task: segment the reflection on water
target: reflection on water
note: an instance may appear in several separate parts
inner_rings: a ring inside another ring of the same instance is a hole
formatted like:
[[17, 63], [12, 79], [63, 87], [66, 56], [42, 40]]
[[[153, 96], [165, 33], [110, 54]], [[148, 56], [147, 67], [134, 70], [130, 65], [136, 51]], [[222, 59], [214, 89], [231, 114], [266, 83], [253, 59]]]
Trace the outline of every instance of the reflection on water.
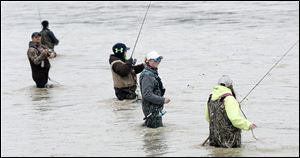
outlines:
[[31, 98], [33, 106], [34, 104], [34, 109], [41, 112], [44, 112], [53, 110], [56, 107], [53, 105], [51, 105], [51, 101], [53, 97], [53, 91], [51, 91], [51, 88], [38, 88], [34, 87], [29, 89], [30, 95], [29, 95]]
[[143, 148], [146, 154], [146, 156], [152, 156], [150, 157], [157, 156], [162, 156], [166, 153], [168, 152], [168, 144], [167, 139], [168, 139], [165, 133], [166, 132], [165, 127], [160, 127], [156, 129], [154, 129], [143, 127], [146, 129], [143, 129], [143, 139], [144, 145], [143, 143]]
[[230, 148], [232, 149], [224, 148], [219, 148], [211, 147], [207, 147], [209, 152], [209, 156], [216, 157], [239, 157], [243, 156], [243, 147], [239, 148]]
[[51, 94], [49, 89], [47, 88], [37, 88], [33, 87], [35, 88], [30, 88], [30, 94], [31, 92], [30, 96], [32, 99], [32, 101], [40, 101], [45, 100], [45, 101], [51, 98]]

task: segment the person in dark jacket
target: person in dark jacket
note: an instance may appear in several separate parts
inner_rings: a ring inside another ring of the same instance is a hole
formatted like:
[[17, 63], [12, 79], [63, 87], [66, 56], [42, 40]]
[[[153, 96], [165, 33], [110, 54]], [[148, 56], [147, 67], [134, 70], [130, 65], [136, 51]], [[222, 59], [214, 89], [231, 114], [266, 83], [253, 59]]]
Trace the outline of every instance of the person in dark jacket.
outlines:
[[48, 28], [49, 26], [49, 22], [47, 20], [43, 20], [45, 21], [41, 21], [43, 22], [41, 23], [43, 27], [41, 31], [40, 32], [42, 36], [42, 38], [41, 43], [46, 46], [50, 49], [50, 51], [54, 52], [55, 54], [56, 56], [56, 54], [54, 50], [54, 46], [59, 44], [59, 40], [55, 37], [54, 33]]
[[163, 111], [164, 105], [170, 102], [170, 99], [164, 97], [165, 91], [165, 89], [161, 80], [159, 76], [158, 75], [158, 66], [160, 62], [163, 57], [158, 54], [157, 52], [153, 51], [149, 53], [148, 53], [145, 61], [146, 65], [144, 70], [143, 71], [140, 76], [140, 86], [142, 97], [142, 107], [145, 118], [144, 117], [146, 127], [155, 128], [163, 126], [162, 119], [162, 115], [164, 115], [165, 111]]
[[32, 72], [32, 77], [35, 82], [37, 87], [39, 88], [43, 88], [47, 87], [48, 77], [49, 71], [51, 66], [49, 61], [48, 58], [52, 58], [56, 55], [53, 52], [49, 51], [49, 49], [45, 46], [41, 44], [41, 34], [38, 32], [34, 32], [31, 37], [32, 39], [33, 40], [29, 42], [29, 47], [27, 52], [28, 60], [29, 60]]
[[116, 43], [112, 48], [113, 54], [110, 55], [109, 62], [111, 66], [111, 69], [114, 85], [115, 94], [119, 100], [129, 99], [130, 100], [135, 99], [137, 98], [137, 94], [135, 92], [137, 88], [137, 78], [136, 74], [142, 72], [144, 68], [144, 64], [135, 65], [136, 60], [135, 62], [132, 58], [127, 60], [126, 58], [126, 54], [129, 49], [125, 44], [121, 43]]

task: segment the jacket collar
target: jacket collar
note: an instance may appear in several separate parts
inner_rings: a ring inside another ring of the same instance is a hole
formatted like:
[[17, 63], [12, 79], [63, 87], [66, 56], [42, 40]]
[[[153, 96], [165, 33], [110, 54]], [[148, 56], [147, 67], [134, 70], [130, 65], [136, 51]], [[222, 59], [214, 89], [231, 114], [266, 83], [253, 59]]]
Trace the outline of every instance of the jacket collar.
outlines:
[[158, 75], [158, 69], [157, 68], [155, 69], [150, 67], [149, 65], [145, 64], [144, 66], [146, 67], [144, 69], [153, 73], [156, 75]]

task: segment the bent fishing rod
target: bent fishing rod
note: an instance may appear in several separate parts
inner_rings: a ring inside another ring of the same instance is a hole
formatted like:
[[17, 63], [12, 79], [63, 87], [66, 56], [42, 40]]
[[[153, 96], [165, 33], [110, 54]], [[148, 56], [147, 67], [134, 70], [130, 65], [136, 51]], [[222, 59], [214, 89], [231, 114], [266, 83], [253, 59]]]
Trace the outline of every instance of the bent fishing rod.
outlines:
[[152, 1], [150, 1], [145, 14], [140, 28], [137, 38], [134, 45], [133, 50], [131, 54], [131, 58], [130, 56], [131, 59], [133, 55], [138, 41], [143, 27], [146, 17], [148, 13], [149, 7], [150, 9], [151, 2]]
[[[298, 39], [286, 52], [282, 55], [280, 59], [275, 62], [275, 63], [267, 72], [254, 86], [247, 94], [239, 103], [240, 109], [244, 117], [247, 119], [247, 118], [242, 109], [241, 108], [241, 104], [251, 93], [263, 80], [278, 64], [281, 60], [282, 61], [285, 56], [287, 56], [287, 55], [296, 45], [299, 41]], [[252, 135], [255, 140], [259, 140], [255, 137], [252, 127], [251, 129]], [[209, 139], [209, 136], [202, 144], [203, 147]]]

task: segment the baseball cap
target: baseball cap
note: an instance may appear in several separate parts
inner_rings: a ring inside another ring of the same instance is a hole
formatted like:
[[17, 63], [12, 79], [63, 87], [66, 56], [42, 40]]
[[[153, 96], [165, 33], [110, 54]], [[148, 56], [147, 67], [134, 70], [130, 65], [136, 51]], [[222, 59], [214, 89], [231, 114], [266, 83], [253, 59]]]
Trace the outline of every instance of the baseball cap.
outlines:
[[233, 82], [228, 75], [224, 75], [219, 79], [218, 84], [221, 85], [219, 84], [224, 84], [226, 88], [227, 87], [230, 87], [231, 86]]
[[152, 59], [154, 60], [161, 59], [159, 60], [163, 59], [163, 56], [159, 55], [159, 53], [155, 51], [152, 51], [146, 55], [146, 59], [148, 60]]
[[41, 33], [37, 32], [33, 32], [31, 36], [33, 38], [35, 36], [41, 36]]

